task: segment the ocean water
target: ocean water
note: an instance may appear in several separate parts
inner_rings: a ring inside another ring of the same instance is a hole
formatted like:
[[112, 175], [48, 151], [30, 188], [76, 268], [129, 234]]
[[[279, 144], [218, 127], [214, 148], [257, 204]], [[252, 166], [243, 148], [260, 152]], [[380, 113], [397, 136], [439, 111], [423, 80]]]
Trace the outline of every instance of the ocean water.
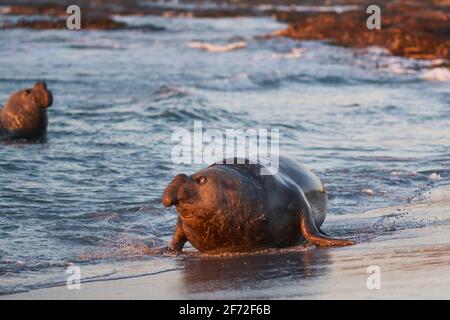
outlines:
[[[169, 240], [176, 221], [176, 211], [162, 207], [160, 200], [164, 188], [178, 172], [193, 173], [199, 166], [178, 165], [171, 161], [172, 133], [181, 128], [193, 131], [194, 121], [202, 121], [204, 129], [221, 129], [276, 128], [280, 130], [280, 152], [308, 165], [323, 181], [329, 193], [329, 214], [358, 213], [371, 209], [414, 200], [426, 190], [450, 182], [450, 90], [448, 69], [439, 68], [439, 61], [424, 62], [391, 57], [378, 47], [355, 51], [320, 42], [258, 37], [286, 27], [270, 18], [199, 19], [151, 17], [115, 17], [134, 25], [150, 24], [165, 27], [164, 31], [146, 32], [137, 30], [106, 32], [88, 31], [72, 32], [66, 31], [0, 30], [0, 100], [3, 104], [12, 91], [32, 86], [36, 80], [46, 80], [54, 95], [54, 104], [49, 110], [48, 140], [43, 144], [0, 143], [0, 293], [5, 294], [64, 282], [66, 267], [73, 264], [82, 265], [91, 278], [106, 277], [100, 265], [148, 260], [153, 269], [161, 263], [159, 258], [145, 256], [147, 246], [163, 244]], [[172, 265], [163, 263], [162, 271]], [[0, 14], [0, 24], [6, 18]]]

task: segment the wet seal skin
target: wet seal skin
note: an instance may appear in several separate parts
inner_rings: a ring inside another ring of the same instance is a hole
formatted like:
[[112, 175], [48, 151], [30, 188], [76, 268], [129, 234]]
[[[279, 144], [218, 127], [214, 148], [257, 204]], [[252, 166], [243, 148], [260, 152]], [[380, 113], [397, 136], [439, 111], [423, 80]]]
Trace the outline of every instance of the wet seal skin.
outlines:
[[52, 93], [47, 88], [46, 82], [38, 82], [30, 89], [26, 89], [15, 92], [11, 95], [2, 109], [0, 109], [0, 138], [5, 139], [14, 139], [37, 140], [45, 139], [47, 130], [48, 121], [47, 108], [51, 106], [53, 101]]
[[330, 238], [319, 229], [325, 219], [328, 198], [325, 188], [317, 176], [305, 167], [286, 157], [280, 157], [279, 170], [275, 175], [260, 175], [263, 165], [245, 160], [245, 164], [237, 164], [236, 158], [232, 165], [228, 160], [216, 163], [190, 176], [179, 174], [170, 183], [164, 191], [162, 202], [165, 207], [176, 206], [178, 213], [178, 220], [170, 246], [158, 250], [160, 253], [169, 252], [181, 252], [187, 240], [202, 253], [215, 254], [249, 252], [272, 248], [279, 248], [304, 244], [313, 244], [319, 246], [343, 246], [355, 244], [350, 240]]

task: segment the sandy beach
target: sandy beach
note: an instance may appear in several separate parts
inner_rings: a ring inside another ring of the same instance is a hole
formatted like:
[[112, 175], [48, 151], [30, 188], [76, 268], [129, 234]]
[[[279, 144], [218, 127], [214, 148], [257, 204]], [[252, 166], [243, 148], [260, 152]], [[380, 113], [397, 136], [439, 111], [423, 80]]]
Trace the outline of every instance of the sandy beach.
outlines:
[[[135, 270], [136, 274], [146, 271], [143, 275], [82, 283], [80, 290], [69, 290], [64, 286], [36, 290], [20, 294], [2, 296], [1, 299], [277, 299], [449, 299], [450, 276], [449, 237], [450, 187], [443, 187], [434, 190], [423, 200], [410, 204], [379, 209], [359, 214], [333, 216], [328, 219], [325, 230], [333, 234], [338, 232], [359, 233], [360, 244], [344, 248], [319, 249], [314, 248], [304, 251], [295, 248], [281, 251], [231, 257], [165, 257], [164, 267], [149, 261], [130, 263], [126, 266], [116, 266], [117, 269], [124, 268]], [[367, 289], [367, 280], [370, 275], [367, 271], [368, 266], [380, 266], [380, 289]]]

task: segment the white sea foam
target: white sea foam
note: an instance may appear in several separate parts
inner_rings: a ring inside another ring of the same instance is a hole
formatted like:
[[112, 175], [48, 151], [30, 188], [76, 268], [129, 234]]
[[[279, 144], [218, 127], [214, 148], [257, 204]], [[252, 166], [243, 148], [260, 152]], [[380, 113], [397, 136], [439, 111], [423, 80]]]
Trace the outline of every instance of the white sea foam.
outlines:
[[5, 14], [10, 13], [12, 9], [10, 8], [12, 7], [7, 6], [1, 7], [0, 5], [0, 14]]
[[258, 88], [258, 85], [252, 81], [247, 73], [240, 73], [226, 78], [220, 79], [210, 80], [202, 84], [202, 86], [210, 89], [214, 89], [223, 91], [244, 90], [254, 89]]
[[370, 196], [374, 195], [374, 191], [372, 189], [368, 188], [362, 190], [360, 191], [368, 195], [372, 195]]
[[436, 173], [433, 172], [433, 173], [429, 175], [428, 179], [433, 180], [433, 181], [440, 180], [441, 178], [440, 174]]
[[213, 44], [205, 42], [201, 42], [193, 41], [188, 44], [189, 49], [190, 48], [198, 49], [210, 52], [226, 52], [233, 51], [239, 49], [245, 48], [246, 46], [247, 45], [245, 41], [240, 41], [231, 43], [224, 45]]
[[304, 48], [292, 48], [291, 51], [290, 51], [286, 53], [274, 53], [272, 54], [272, 58], [279, 59], [297, 59], [301, 57], [306, 51], [306, 49]]
[[438, 68], [434, 68], [427, 70], [426, 70], [421, 74], [421, 78], [425, 80], [434, 81], [445, 82], [449, 82], [450, 80], [450, 72], [448, 68], [444, 67], [436, 67]]
[[401, 176], [417, 176], [417, 172], [415, 171], [393, 171], [389, 174], [392, 176], [398, 177]]

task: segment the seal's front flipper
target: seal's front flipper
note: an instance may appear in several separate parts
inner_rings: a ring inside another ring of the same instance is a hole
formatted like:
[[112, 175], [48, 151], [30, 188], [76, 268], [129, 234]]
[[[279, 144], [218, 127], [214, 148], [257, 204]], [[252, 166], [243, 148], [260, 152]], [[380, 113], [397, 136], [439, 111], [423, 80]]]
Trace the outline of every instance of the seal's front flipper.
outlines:
[[169, 245], [165, 246], [161, 246], [149, 248], [148, 253], [150, 255], [163, 255], [167, 254], [171, 255], [176, 254], [181, 254], [183, 248], [185, 244], [188, 240], [182, 227], [182, 224], [180, 218], [178, 218], [174, 234], [173, 233], [172, 239]]
[[168, 248], [172, 249], [171, 250], [171, 251], [181, 253], [182, 250], [185, 244], [188, 240], [182, 226], [182, 222], [180, 218], [178, 218], [174, 234], [173, 235], [172, 240]]
[[321, 233], [314, 223], [312, 216], [307, 213], [307, 210], [303, 209], [301, 213], [300, 224], [301, 231], [304, 238], [309, 242], [315, 245], [320, 246], [346, 246], [355, 244], [355, 242], [350, 240], [332, 238]]

